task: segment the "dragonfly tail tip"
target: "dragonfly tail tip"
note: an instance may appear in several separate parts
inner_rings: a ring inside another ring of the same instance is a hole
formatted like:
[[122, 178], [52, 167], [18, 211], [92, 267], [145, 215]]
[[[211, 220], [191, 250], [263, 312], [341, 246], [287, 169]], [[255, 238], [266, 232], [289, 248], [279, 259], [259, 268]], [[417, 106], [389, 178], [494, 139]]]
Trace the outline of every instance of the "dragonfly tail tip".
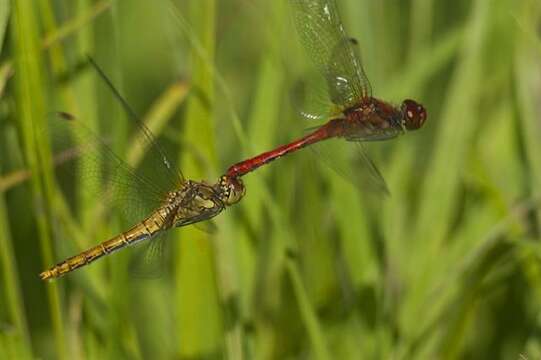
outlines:
[[45, 281], [49, 280], [53, 278], [51, 271], [47, 270], [42, 272], [39, 275], [40, 279]]

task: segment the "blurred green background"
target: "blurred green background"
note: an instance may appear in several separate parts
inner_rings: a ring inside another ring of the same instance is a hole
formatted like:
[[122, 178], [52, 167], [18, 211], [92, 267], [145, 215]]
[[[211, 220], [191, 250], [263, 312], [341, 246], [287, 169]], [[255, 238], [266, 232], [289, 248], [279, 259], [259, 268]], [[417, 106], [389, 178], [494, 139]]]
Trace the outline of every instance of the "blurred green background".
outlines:
[[74, 160], [62, 160], [45, 133], [51, 112], [61, 110], [76, 114], [89, 128], [113, 140], [112, 148], [126, 159], [134, 129], [86, 61], [86, 53], [94, 57], [190, 179], [214, 181], [231, 164], [298, 137], [314, 124], [301, 119], [291, 99], [292, 88], [307, 74], [307, 60], [298, 44], [287, 1], [245, 0], [0, 1], [0, 94], [0, 359], [456, 359], [541, 359], [541, 212], [541, 3], [537, 0], [408, 0], [337, 0], [347, 31], [359, 40], [365, 67], [376, 96], [398, 104], [407, 96], [425, 104], [429, 117], [423, 129], [388, 142], [369, 144], [371, 154], [387, 181], [392, 196], [369, 196], [325, 166], [306, 149], [246, 176], [247, 196], [216, 219], [216, 230], [210, 233], [189, 227], [174, 230], [168, 245], [168, 272], [156, 280], [132, 278], [127, 270], [133, 250], [125, 250], [48, 284], [39, 280], [38, 272], [124, 229], [114, 215], [94, 219], [87, 215], [104, 200], [88, 191], [99, 178], [71, 171]]

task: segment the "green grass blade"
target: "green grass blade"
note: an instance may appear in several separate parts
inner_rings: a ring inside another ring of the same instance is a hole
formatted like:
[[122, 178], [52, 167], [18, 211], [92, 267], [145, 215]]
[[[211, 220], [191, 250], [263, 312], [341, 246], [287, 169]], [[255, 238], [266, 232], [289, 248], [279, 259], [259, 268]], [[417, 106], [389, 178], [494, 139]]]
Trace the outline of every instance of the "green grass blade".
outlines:
[[[214, 253], [211, 239], [207, 234], [192, 228], [185, 228], [178, 234], [178, 247], [176, 271], [177, 279], [176, 309], [178, 318], [178, 351], [181, 357], [200, 357], [215, 356], [223, 351], [222, 334], [222, 317], [216, 284], [217, 276], [214, 266], [214, 257], [220, 255]], [[188, 101], [182, 136], [197, 144], [206, 163], [217, 165], [217, 158], [215, 145], [213, 116], [215, 103], [212, 70], [206, 61], [197, 52], [191, 56], [192, 78], [192, 87], [198, 90]], [[214, 57], [216, 2], [212, 0], [205, 0], [189, 4], [190, 25], [193, 36], [197, 39], [204, 56], [211, 61]], [[193, 178], [209, 178], [208, 174], [198, 163], [196, 159], [185, 152], [181, 152], [182, 172]]]
[[24, 306], [24, 301], [22, 296], [16, 258], [12, 244], [5, 200], [2, 193], [0, 193], [0, 261], [2, 265], [3, 283], [3, 288], [7, 304], [7, 311], [9, 315], [9, 319], [14, 325], [16, 336], [20, 338], [20, 344], [25, 353], [24, 358], [32, 358], [32, 350]]
[[293, 290], [297, 299], [303, 321], [305, 325], [311, 342], [313, 347], [314, 357], [316, 359], [322, 360], [331, 359], [332, 357], [328, 350], [323, 332], [316, 316], [314, 310], [307, 297], [307, 294], [303, 286], [301, 277], [298, 269], [293, 261], [289, 260], [286, 265], [289, 276], [292, 283]]
[[8, 24], [8, 21], [10, 13], [10, 4], [9, 0], [3, 0], [1, 1], [0, 2], [0, 48], [2, 48], [4, 43], [5, 35]]
[[[16, 100], [20, 134], [23, 141], [26, 160], [34, 175], [31, 182], [31, 186], [36, 210], [36, 218], [39, 234], [41, 254], [44, 267], [53, 263], [52, 248], [50, 207], [54, 197], [50, 149], [46, 138], [37, 136], [44, 133], [46, 114], [45, 108], [44, 89], [42, 81], [42, 55], [39, 50], [38, 39], [37, 20], [34, 8], [30, 1], [15, 2], [11, 24], [11, 32], [14, 57], [14, 68], [17, 75], [15, 84], [16, 90]], [[60, 359], [67, 358], [64, 326], [58, 284], [50, 281], [47, 285], [49, 305], [49, 310], [52, 321], [56, 350], [56, 357]], [[36, 273], [36, 286], [39, 281]]]
[[[541, 144], [539, 140], [541, 137], [541, 126], [539, 122], [541, 115], [541, 111], [538, 100], [541, 96], [541, 75], [539, 67], [534, 65], [541, 61], [541, 52], [535, 50], [535, 43], [531, 41], [530, 35], [528, 32], [520, 36], [517, 46], [515, 71], [517, 79], [517, 92], [518, 104], [525, 142], [526, 153], [530, 174], [531, 174], [529, 186], [531, 190], [531, 196], [536, 199], [541, 199]], [[523, 6], [523, 19], [532, 31], [535, 25], [535, 14], [539, 14], [540, 9], [539, 4], [530, 3], [526, 2]], [[537, 211], [537, 224], [541, 228], [541, 212]]]

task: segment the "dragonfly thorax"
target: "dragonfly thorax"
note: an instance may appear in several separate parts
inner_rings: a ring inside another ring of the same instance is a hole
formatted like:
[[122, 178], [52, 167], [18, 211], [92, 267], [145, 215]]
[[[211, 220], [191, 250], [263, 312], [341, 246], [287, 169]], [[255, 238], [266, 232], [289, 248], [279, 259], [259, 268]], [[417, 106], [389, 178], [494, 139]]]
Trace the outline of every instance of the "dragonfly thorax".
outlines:
[[169, 223], [173, 226], [178, 227], [209, 219], [215, 216], [223, 210], [224, 204], [214, 187], [204, 182], [199, 182], [187, 180], [180, 189], [169, 194], [163, 207], [169, 211]]
[[359, 104], [344, 111], [344, 116], [341, 136], [350, 141], [367, 141], [384, 140], [392, 138], [404, 132], [405, 127], [402, 123], [402, 111], [388, 103], [372, 97], [362, 98], [362, 100]]

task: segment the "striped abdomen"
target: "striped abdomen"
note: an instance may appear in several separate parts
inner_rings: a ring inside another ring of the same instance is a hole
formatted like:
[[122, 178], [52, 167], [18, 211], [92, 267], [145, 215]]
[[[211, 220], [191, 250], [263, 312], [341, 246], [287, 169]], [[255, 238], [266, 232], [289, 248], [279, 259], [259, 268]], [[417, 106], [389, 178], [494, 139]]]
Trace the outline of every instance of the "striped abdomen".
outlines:
[[40, 278], [43, 280], [59, 277], [74, 270], [89, 264], [99, 258], [122, 248], [128, 245], [134, 244], [140, 241], [148, 240], [159, 232], [165, 230], [165, 221], [167, 209], [160, 208], [149, 217], [127, 231], [120, 234], [89, 249], [75, 256], [69, 258], [47, 270], [40, 273]]

